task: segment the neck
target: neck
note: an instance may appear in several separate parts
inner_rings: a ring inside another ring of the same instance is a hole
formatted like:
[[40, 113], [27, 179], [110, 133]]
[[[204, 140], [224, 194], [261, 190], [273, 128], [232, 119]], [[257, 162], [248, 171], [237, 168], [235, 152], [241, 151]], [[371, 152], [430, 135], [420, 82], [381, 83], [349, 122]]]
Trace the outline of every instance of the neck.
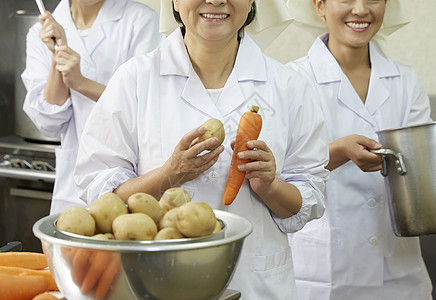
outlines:
[[72, 0], [70, 8], [72, 17], [75, 24], [78, 29], [86, 29], [91, 28], [104, 2], [104, 0], [99, 1], [91, 4], [85, 4], [81, 2]]
[[196, 72], [206, 89], [215, 89], [224, 87], [225, 84], [232, 71], [236, 58], [237, 52], [239, 47], [239, 43], [237, 39], [237, 35], [226, 41], [213, 42], [209, 41], [201, 40], [186, 32], [184, 40], [193, 66]]
[[370, 64], [369, 51], [369, 44], [364, 47], [354, 48], [331, 42], [330, 38], [327, 44], [327, 46], [332, 54], [335, 58], [343, 70], [351, 70], [366, 69], [371, 68]]

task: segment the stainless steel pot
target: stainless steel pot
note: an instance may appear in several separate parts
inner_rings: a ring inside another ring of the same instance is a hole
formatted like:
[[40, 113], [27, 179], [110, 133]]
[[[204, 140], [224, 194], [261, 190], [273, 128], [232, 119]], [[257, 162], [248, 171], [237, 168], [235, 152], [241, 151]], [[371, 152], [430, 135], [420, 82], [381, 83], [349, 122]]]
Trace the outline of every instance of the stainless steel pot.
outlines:
[[383, 149], [370, 151], [384, 156], [382, 174], [385, 178], [385, 183], [389, 198], [388, 200], [392, 226], [396, 236], [404, 237], [436, 234], [436, 122], [378, 131], [379, 142], [383, 145]]
[[15, 133], [20, 136], [28, 140], [35, 141], [52, 142], [56, 143], [60, 141], [59, 138], [50, 138], [42, 134], [22, 109], [25, 97], [27, 92], [21, 78], [21, 75], [25, 68], [26, 64], [26, 39], [27, 33], [31, 26], [38, 22], [38, 14], [21, 10], [20, 10], [15, 12], [16, 30], [16, 38], [15, 42], [16, 46], [15, 73]]

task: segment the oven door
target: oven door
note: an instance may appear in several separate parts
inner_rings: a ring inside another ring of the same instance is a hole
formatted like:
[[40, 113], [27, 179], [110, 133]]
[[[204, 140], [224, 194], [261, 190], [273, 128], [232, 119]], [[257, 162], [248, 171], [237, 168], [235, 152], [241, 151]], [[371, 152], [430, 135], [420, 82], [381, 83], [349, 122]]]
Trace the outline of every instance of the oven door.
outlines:
[[35, 222], [41, 218], [49, 214], [54, 183], [49, 181], [31, 179], [33, 178], [29, 174], [30, 178], [16, 176], [16, 178], [4, 177], [0, 177], [0, 245], [5, 245], [12, 241], [20, 241], [22, 244], [22, 251], [31, 251], [42, 252], [40, 240], [33, 235], [32, 227]]

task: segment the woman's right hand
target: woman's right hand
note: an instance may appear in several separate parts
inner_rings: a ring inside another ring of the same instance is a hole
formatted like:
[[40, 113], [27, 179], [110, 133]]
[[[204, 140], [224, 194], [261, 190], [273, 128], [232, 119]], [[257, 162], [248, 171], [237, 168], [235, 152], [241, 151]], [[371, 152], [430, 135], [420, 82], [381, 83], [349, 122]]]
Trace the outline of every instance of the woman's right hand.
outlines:
[[54, 54], [55, 51], [55, 40], [57, 41], [61, 39], [66, 45], [66, 35], [64, 30], [62, 26], [58, 23], [56, 21], [50, 12], [46, 11], [44, 14], [39, 16], [39, 20], [42, 25], [42, 27], [39, 32], [39, 35], [41, 39]]
[[178, 144], [175, 148], [173, 153], [163, 166], [163, 169], [166, 175], [173, 186], [179, 186], [186, 182], [190, 181], [196, 178], [216, 163], [220, 154], [224, 151], [224, 146], [221, 145], [214, 150], [203, 154], [200, 154], [218, 144], [218, 139], [216, 138], [209, 139], [199, 143], [196, 142], [198, 137], [200, 137], [205, 131], [205, 127], [201, 126], [184, 135]]
[[337, 139], [329, 145], [330, 161], [326, 168], [331, 171], [350, 160], [352, 160], [363, 172], [373, 172], [381, 170], [382, 166], [383, 156], [369, 152], [369, 150], [381, 149], [382, 145], [374, 140], [361, 135], [354, 134]]

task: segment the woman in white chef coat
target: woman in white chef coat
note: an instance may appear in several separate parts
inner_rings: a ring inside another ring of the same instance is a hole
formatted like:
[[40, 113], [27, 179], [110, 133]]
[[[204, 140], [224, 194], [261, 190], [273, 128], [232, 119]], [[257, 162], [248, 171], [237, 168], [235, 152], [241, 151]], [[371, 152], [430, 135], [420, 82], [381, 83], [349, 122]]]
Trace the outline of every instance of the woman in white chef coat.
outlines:
[[[184, 25], [177, 29], [154, 52], [131, 59], [117, 70], [88, 119], [80, 145], [75, 175], [82, 197], [91, 203], [104, 193], [114, 192], [125, 200], [133, 193], [145, 192], [159, 198], [166, 189], [181, 186], [189, 192], [193, 201], [206, 202], [215, 209], [225, 210], [243, 216], [253, 224], [254, 230], [246, 240], [230, 288], [241, 291], [243, 299], [296, 299], [291, 253], [286, 233], [298, 230], [308, 221], [321, 215], [323, 211], [323, 189], [328, 172], [325, 168], [328, 155], [327, 134], [321, 111], [311, 103], [313, 92], [304, 78], [275, 61], [263, 55], [260, 49], [248, 35], [244, 35], [244, 28], [252, 19], [256, 13], [254, 0], [174, 0], [175, 15]], [[240, 155], [254, 162], [239, 166], [246, 173], [246, 179], [231, 206], [223, 206], [222, 197], [229, 170], [232, 153], [230, 141], [234, 139], [240, 117], [252, 105], [259, 105], [264, 124], [258, 140], [247, 143], [251, 150]], [[222, 120], [227, 135], [223, 145], [210, 152], [204, 151], [217, 143], [216, 139], [193, 143], [205, 130], [200, 125], [210, 117]], [[267, 0], [272, 4], [285, 2]]]
[[[56, 178], [50, 214], [61, 212], [69, 207], [77, 205], [86, 206], [79, 198], [73, 176], [73, 171], [77, 154], [78, 144], [86, 119], [103, 91], [111, 76], [120, 65], [135, 55], [145, 53], [156, 48], [164, 37], [158, 30], [159, 18], [157, 13], [145, 5], [127, 0], [61, 0], [52, 15], [48, 12], [40, 17], [40, 21], [31, 28], [27, 36], [27, 47], [26, 68], [21, 76], [27, 90], [23, 109], [43, 134], [55, 138], [60, 136], [61, 144], [56, 150]], [[55, 40], [59, 46], [55, 51]]]
[[296, 22], [304, 27], [304, 22], [313, 29], [318, 25], [329, 32], [318, 37], [306, 56], [288, 64], [291, 68], [310, 78], [319, 93], [319, 104], [325, 116], [329, 131], [330, 162], [327, 167], [331, 172], [326, 187], [326, 211], [323, 217], [307, 224], [304, 229], [290, 236], [290, 243], [292, 248], [299, 299], [306, 300], [346, 299], [361, 300], [395, 299], [400, 300], [430, 300], [432, 287], [421, 253], [418, 238], [395, 237], [391, 226], [384, 180], [380, 173], [382, 158], [369, 150], [380, 148], [376, 131], [431, 121], [429, 100], [412, 68], [386, 57], [373, 39], [376, 34], [390, 32], [404, 24], [399, 1], [393, 0], [314, 0], [313, 3], [293, 3], [290, 7], [296, 16]]

